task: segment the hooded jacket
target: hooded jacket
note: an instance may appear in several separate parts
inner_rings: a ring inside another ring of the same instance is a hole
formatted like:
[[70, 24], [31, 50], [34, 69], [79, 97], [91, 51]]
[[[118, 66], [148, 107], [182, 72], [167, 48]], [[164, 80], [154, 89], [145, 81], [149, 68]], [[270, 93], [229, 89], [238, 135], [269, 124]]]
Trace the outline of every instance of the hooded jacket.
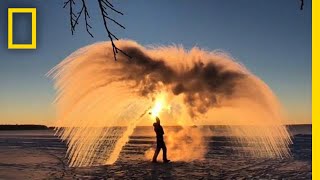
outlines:
[[163, 142], [163, 138], [164, 132], [162, 126], [158, 123], [154, 123], [153, 126], [154, 126], [154, 130], [156, 133], [157, 141], [162, 140]]

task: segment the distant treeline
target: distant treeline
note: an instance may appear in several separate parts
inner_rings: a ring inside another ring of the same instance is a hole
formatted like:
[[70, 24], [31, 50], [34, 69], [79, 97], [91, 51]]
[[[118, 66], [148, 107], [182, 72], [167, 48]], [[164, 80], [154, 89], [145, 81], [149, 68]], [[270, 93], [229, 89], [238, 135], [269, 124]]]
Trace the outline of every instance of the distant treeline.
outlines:
[[44, 125], [0, 125], [0, 130], [44, 130], [51, 129], [51, 127], [48, 127]]

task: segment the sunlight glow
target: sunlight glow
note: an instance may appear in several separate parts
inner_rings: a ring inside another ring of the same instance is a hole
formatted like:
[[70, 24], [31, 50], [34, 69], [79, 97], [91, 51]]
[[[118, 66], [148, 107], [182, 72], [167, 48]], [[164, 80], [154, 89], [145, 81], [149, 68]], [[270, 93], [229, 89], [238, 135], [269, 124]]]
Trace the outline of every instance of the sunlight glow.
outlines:
[[170, 110], [170, 106], [167, 102], [166, 99], [166, 95], [167, 97], [166, 93], [160, 93], [156, 98], [155, 103], [156, 104], [152, 107], [151, 112], [150, 111], [152, 117], [154, 118], [158, 116], [159, 116], [160, 113], [165, 110]]

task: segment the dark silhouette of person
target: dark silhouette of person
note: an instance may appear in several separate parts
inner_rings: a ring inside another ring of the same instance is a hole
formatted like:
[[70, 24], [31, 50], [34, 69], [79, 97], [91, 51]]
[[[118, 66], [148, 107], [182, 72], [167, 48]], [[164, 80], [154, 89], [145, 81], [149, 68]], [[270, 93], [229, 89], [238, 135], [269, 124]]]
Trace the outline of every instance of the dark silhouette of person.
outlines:
[[162, 127], [160, 123], [160, 120], [157, 116], [156, 118], [156, 122], [153, 124], [155, 133], [156, 133], [157, 145], [153, 158], [152, 162], [156, 163], [157, 161], [157, 157], [161, 149], [163, 150], [163, 162], [166, 163], [170, 162], [171, 161], [167, 159], [167, 149], [163, 138], [164, 132]]

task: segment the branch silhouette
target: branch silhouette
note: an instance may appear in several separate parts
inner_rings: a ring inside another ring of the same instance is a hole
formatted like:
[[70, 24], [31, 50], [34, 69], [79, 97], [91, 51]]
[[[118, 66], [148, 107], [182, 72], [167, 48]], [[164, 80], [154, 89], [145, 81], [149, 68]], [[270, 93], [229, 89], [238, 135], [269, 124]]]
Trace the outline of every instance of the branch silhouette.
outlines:
[[[91, 37], [94, 37], [90, 30], [92, 29], [92, 27], [89, 22], [90, 16], [86, 3], [86, 0], [66, 0], [64, 4], [63, 8], [68, 8], [69, 10], [70, 27], [72, 35], [73, 35], [79, 22], [80, 18], [83, 16], [85, 23], [86, 30]], [[113, 50], [114, 58], [115, 62], [117, 59], [117, 55], [119, 52], [126, 56], [130, 58], [133, 58], [125, 52], [119, 48], [118, 48], [114, 42], [114, 40], [119, 40], [116, 36], [116, 35], [111, 32], [108, 25], [108, 21], [110, 21], [122, 28], [125, 29], [125, 27], [117, 21], [109, 16], [108, 12], [107, 11], [109, 10], [121, 15], [123, 15], [123, 13], [115, 8], [112, 3], [108, 0], [97, 0], [103, 21], [105, 29], [107, 33], [108, 38], [110, 39]], [[75, 11], [76, 1], [81, 1], [81, 7], [79, 12], [75, 13]]]
[[303, 10], [304, 4], [304, 0], [300, 0], [300, 10]]
[[114, 43], [114, 39], [118, 40], [118, 38], [112, 33], [110, 31], [108, 27], [107, 20], [111, 20], [113, 22], [117, 25], [124, 29], [126, 28], [115, 20], [110, 17], [107, 12], [107, 10], [108, 8], [119, 14], [123, 15], [123, 13], [115, 9], [114, 8], [112, 4], [107, 0], [98, 0], [99, 5], [101, 13], [103, 20], [104, 26], [107, 32], [108, 36], [111, 41], [111, 42], [113, 49], [114, 56], [115, 60], [117, 60], [116, 55], [119, 51], [120, 52], [130, 58], [132, 57], [130, 56], [126, 53], [117, 47]]

